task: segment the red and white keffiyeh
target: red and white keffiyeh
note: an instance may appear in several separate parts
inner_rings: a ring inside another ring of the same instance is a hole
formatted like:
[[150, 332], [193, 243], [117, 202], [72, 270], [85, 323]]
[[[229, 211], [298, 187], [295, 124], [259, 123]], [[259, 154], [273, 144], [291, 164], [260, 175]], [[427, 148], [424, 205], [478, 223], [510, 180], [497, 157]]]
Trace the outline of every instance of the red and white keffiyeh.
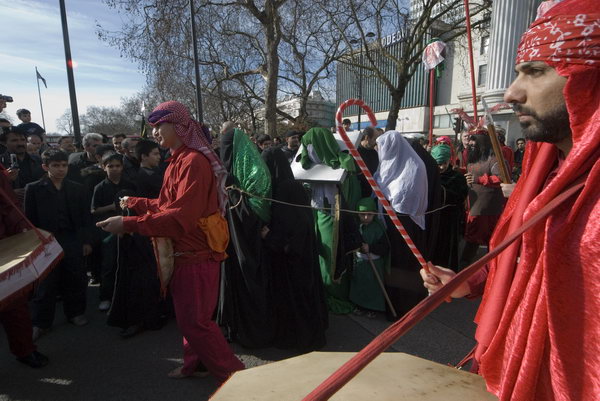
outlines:
[[226, 211], [228, 197], [225, 188], [225, 184], [228, 174], [220, 159], [211, 147], [210, 142], [210, 135], [208, 129], [203, 125], [192, 118], [187, 107], [176, 101], [170, 101], [159, 104], [148, 117], [149, 125], [154, 126], [166, 122], [174, 124], [175, 131], [185, 146], [199, 151], [207, 157], [210, 163], [217, 183], [219, 206], [222, 216]]

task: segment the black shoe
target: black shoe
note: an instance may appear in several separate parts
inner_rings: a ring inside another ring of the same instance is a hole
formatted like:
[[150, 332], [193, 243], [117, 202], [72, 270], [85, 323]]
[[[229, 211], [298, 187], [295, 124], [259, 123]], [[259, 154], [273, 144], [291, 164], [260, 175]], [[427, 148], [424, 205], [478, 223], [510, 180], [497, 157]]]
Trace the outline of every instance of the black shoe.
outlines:
[[143, 330], [142, 326], [138, 325], [134, 325], [128, 327], [122, 331], [120, 332], [120, 336], [125, 339], [130, 338], [138, 334], [143, 331]]
[[24, 357], [17, 358], [18, 361], [23, 363], [33, 368], [40, 368], [46, 366], [50, 360], [46, 356], [42, 354], [37, 351], [33, 351], [32, 353]]

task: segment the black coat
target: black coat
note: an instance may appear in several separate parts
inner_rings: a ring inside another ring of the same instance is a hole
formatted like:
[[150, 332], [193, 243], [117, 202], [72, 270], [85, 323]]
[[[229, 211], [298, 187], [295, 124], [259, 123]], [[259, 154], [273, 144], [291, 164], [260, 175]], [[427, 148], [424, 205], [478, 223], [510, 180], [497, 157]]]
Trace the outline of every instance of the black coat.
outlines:
[[[57, 232], [59, 228], [58, 207], [58, 197], [55, 188], [49, 178], [45, 177], [38, 181], [28, 184], [25, 189], [25, 213], [33, 225], [40, 228], [53, 233]], [[65, 179], [62, 187], [65, 192], [67, 207], [70, 223], [69, 231], [76, 235], [84, 243], [91, 243], [91, 237], [92, 221], [90, 207], [90, 199], [82, 185], [72, 181]]]
[[[17, 179], [12, 184], [14, 189], [24, 188], [29, 183], [39, 180], [45, 173], [42, 167], [42, 161], [39, 155], [26, 153], [24, 159], [18, 162], [19, 164], [19, 173]], [[7, 169], [11, 167], [10, 152], [6, 152], [0, 156], [0, 163]]]
[[89, 159], [86, 152], [79, 152], [77, 153], [73, 153], [69, 155], [68, 164], [69, 165], [68, 178], [71, 180], [81, 183], [83, 182], [83, 178], [81, 172], [85, 168], [92, 166], [98, 161]]

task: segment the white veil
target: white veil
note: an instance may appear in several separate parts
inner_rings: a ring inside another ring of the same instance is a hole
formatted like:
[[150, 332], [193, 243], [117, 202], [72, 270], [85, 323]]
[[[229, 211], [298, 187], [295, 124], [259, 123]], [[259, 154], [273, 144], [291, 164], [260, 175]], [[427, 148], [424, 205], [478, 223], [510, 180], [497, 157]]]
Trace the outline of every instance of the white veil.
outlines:
[[425, 164], [408, 142], [398, 131], [389, 131], [377, 138], [379, 161], [379, 167], [374, 176], [383, 193], [397, 213], [407, 214], [421, 229], [425, 230], [425, 214], [428, 203], [428, 183]]

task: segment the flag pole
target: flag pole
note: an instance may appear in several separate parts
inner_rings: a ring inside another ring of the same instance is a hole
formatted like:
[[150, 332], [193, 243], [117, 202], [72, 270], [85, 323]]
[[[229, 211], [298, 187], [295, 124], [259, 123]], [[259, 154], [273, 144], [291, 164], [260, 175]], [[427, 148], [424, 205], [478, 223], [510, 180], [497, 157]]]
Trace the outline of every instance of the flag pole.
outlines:
[[44, 131], [46, 131], [44, 114], [40, 88], [39, 81], [39, 73], [36, 66], [35, 68], [36, 72], [36, 79], [38, 91], [38, 93], [40, 105], [42, 120]]
[[434, 118], [435, 96], [435, 68], [432, 68], [429, 72], [429, 83], [430, 89], [429, 98], [430, 102], [429, 113], [429, 131], [428, 135], [429, 145], [431, 148], [433, 145], [433, 128]]

